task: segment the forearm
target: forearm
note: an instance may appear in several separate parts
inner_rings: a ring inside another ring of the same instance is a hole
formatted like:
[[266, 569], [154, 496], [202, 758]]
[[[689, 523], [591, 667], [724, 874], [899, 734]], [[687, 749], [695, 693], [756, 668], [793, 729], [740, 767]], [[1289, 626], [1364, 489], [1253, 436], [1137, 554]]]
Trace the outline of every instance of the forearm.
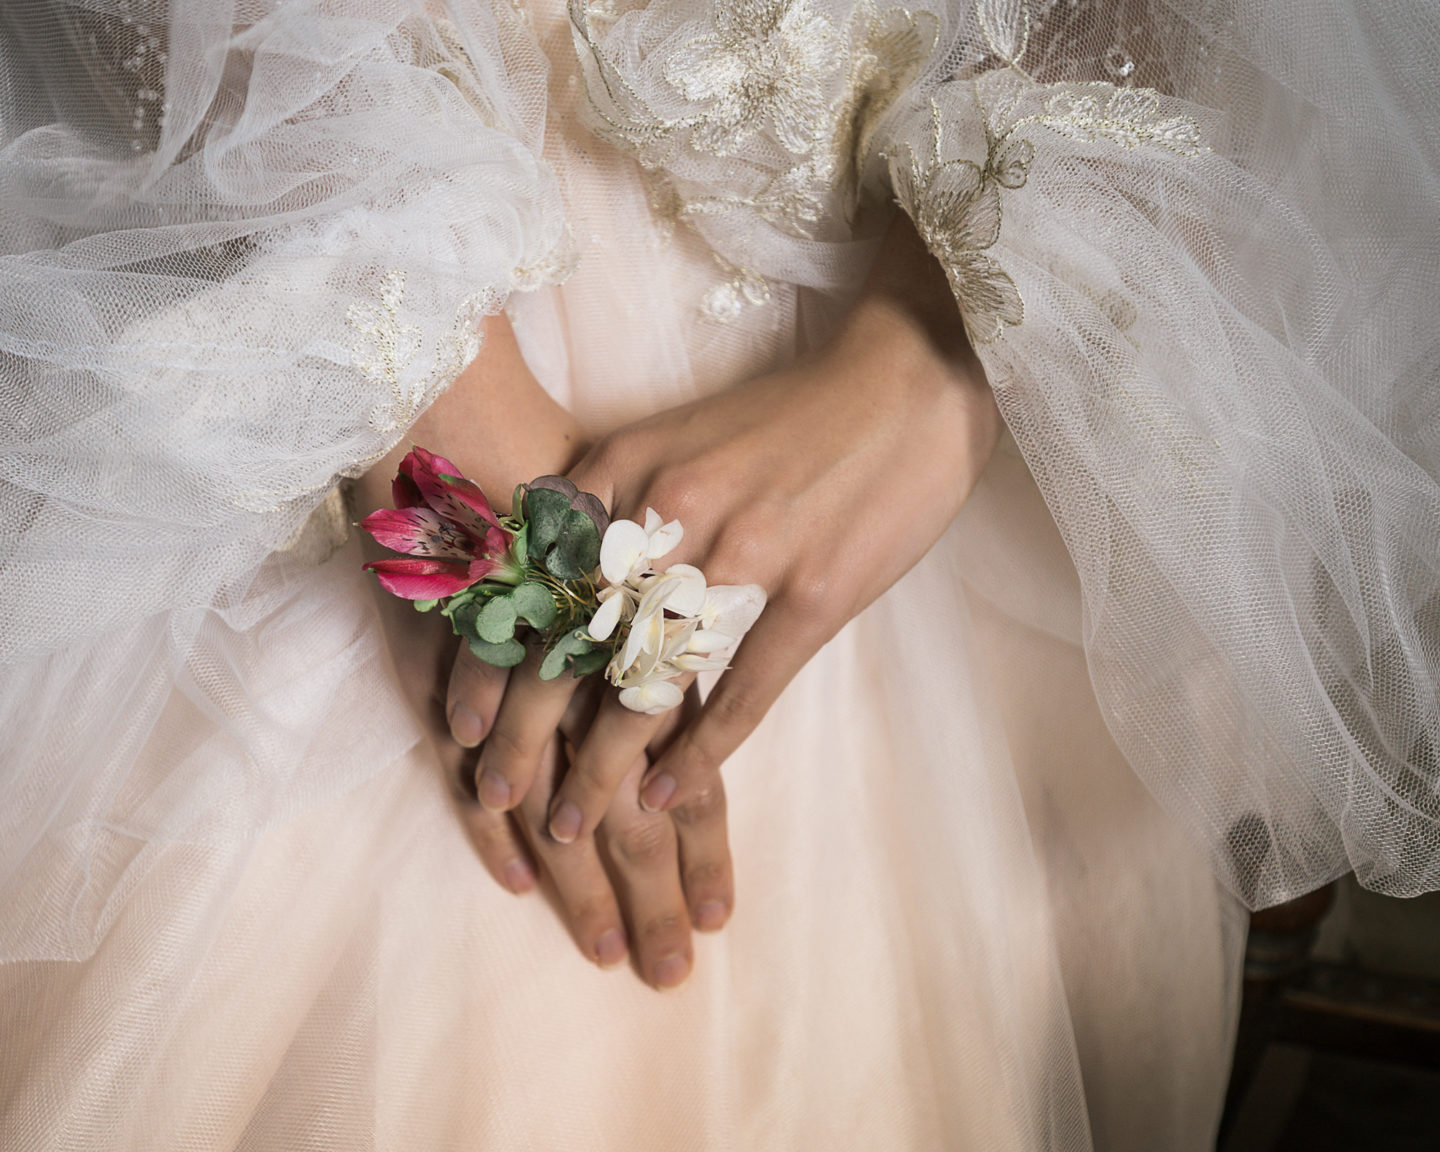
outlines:
[[879, 253], [845, 328], [868, 327], [870, 336], [880, 338], [901, 355], [929, 358], [983, 384], [983, 371], [969, 343], [954, 296], [942, 266], [928, 250], [905, 212], [897, 212], [886, 234]]
[[507, 317], [502, 313], [486, 319], [485, 340], [477, 357], [415, 423], [403, 441], [357, 482], [357, 506], [364, 510], [390, 504], [390, 484], [400, 460], [413, 442], [453, 461], [504, 509], [515, 486], [546, 473], [564, 474], [585, 451], [581, 430], [574, 418], [542, 389], [527, 367]]

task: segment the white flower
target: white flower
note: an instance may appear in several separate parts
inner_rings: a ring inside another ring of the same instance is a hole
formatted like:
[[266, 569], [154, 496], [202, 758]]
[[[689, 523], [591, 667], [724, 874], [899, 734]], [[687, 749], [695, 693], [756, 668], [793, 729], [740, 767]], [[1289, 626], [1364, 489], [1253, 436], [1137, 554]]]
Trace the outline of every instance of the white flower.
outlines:
[[726, 668], [735, 648], [763, 609], [766, 593], [756, 585], [707, 587], [703, 573], [693, 565], [677, 564], [662, 572], [653, 571], [649, 563], [671, 551], [683, 536], [679, 522], [664, 522], [653, 509], [647, 509], [645, 527], [631, 521], [613, 521], [601, 544], [601, 570], [610, 585], [599, 592], [597, 609], [588, 625], [589, 636], [598, 641], [615, 640], [615, 649], [606, 669], [606, 677], [620, 689], [620, 703], [634, 711], [652, 714], [669, 710], [680, 703], [684, 695], [677, 682], [687, 674]]
[[683, 538], [683, 529], [678, 521], [664, 522], [653, 509], [647, 508], [645, 527], [628, 520], [612, 520], [602, 540], [600, 558], [602, 575], [610, 585], [620, 585], [643, 575], [649, 568], [649, 562], [667, 555]]

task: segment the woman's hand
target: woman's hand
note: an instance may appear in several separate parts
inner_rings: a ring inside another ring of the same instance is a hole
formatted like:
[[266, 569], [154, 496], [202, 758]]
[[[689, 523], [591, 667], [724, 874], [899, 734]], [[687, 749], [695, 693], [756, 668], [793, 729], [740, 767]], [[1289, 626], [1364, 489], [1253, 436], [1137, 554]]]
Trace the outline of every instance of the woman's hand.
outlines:
[[[770, 602], [696, 719], [681, 729], [648, 773], [640, 794], [644, 808], [694, 815], [724, 810], [718, 767], [753, 729], [799, 668], [848, 621], [886, 590], [921, 558], [955, 517], [989, 459], [1002, 425], [990, 389], [964, 341], [947, 284], [908, 226], [899, 225], [864, 296], [827, 351], [793, 368], [632, 425], [599, 442], [569, 475], [607, 503], [615, 516], [643, 520], [647, 506], [684, 523], [684, 542], [665, 559], [700, 566], [710, 583], [759, 583]], [[663, 718], [628, 712], [607, 692], [548, 809], [548, 829], [558, 844], [582, 843], [610, 809], [617, 788], [653, 740]], [[485, 806], [501, 811], [526, 799], [541, 767], [540, 751], [566, 709], [572, 685], [524, 676], [512, 680], [496, 719], [496, 732], [479, 759], [478, 793]], [[729, 875], [695, 875], [686, 861], [686, 887], [707, 893], [704, 918], [691, 907], [696, 926], [719, 926], [732, 903]]]
[[[378, 596], [396, 671], [418, 714], [428, 723], [465, 828], [487, 869], [500, 884], [518, 894], [534, 889], [541, 871], [551, 879], [559, 909], [584, 955], [605, 967], [624, 960], [632, 936], [642, 975], [664, 988], [682, 981], [690, 968], [690, 908], [704, 901], [699, 891], [688, 905], [678, 858], [728, 876], [729, 860], [722, 814], [678, 826], [669, 816], [644, 812], [635, 800], [640, 780], [650, 761], [640, 747], [621, 778], [598, 838], [588, 837], [561, 852], [544, 831], [552, 791], [595, 710], [596, 692], [580, 692], [570, 704], [568, 715], [551, 717], [543, 745], [536, 749], [536, 785], [510, 815], [477, 805], [472, 789], [474, 748], [487, 738], [503, 744], [508, 736], [493, 723], [511, 673], [477, 661], [438, 613], [421, 614], [393, 595]], [[517, 483], [569, 469], [584, 448], [575, 420], [544, 393], [528, 370], [504, 316], [490, 319], [481, 355], [416, 424], [409, 438], [453, 460], [488, 492], [507, 498]], [[356, 499], [362, 513], [390, 503], [390, 482], [408, 445], [402, 445], [358, 482]], [[669, 728], [658, 730], [650, 746], [657, 754], [682, 718], [678, 712]], [[534, 661], [513, 671], [517, 681], [535, 677]], [[374, 559], [384, 551], [367, 539]]]

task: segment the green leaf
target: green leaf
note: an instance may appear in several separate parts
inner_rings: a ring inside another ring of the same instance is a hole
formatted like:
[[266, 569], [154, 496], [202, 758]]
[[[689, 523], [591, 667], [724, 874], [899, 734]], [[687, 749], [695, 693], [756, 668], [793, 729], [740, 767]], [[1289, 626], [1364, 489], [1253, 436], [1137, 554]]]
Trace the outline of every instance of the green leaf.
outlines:
[[609, 661], [611, 653], [603, 648], [595, 648], [589, 651], [572, 657], [570, 663], [572, 675], [577, 678], [583, 677], [602, 670]]
[[479, 659], [496, 667], [512, 667], [518, 664], [526, 657], [526, 647], [517, 640], [511, 639], [499, 644], [494, 644], [472, 638], [469, 642], [470, 651]]
[[435, 608], [440, 600], [417, 600], [412, 602], [413, 607], [418, 611], [423, 613], [428, 612]]
[[511, 639], [514, 634], [517, 616], [516, 608], [511, 597], [507, 595], [490, 599], [479, 612], [476, 625], [479, 640], [498, 646]]
[[550, 489], [532, 489], [527, 492], [525, 498], [525, 509], [530, 531], [528, 546], [531, 553], [544, 557], [560, 535], [566, 519], [570, 512], [569, 501], [563, 494]]
[[453, 610], [449, 612], [452, 628], [456, 635], [469, 640], [479, 639], [476, 622], [481, 606], [475, 600], [469, 599], [457, 606], [452, 606]]
[[518, 564], [523, 568], [528, 563], [529, 541], [529, 527], [527, 523], [515, 535], [512, 541], [512, 552]]
[[545, 630], [553, 624], [558, 614], [554, 596], [548, 589], [538, 583], [528, 582], [517, 586], [508, 598], [517, 616], [521, 617], [538, 630]]
[[547, 652], [539, 671], [539, 678], [546, 681], [555, 679], [565, 670], [568, 658], [593, 652], [595, 643], [584, 630], [574, 630], [561, 637]]
[[564, 519], [562, 528], [554, 547], [545, 557], [546, 569], [559, 580], [581, 580], [593, 570], [599, 563], [600, 537], [593, 519], [586, 513], [570, 509]]

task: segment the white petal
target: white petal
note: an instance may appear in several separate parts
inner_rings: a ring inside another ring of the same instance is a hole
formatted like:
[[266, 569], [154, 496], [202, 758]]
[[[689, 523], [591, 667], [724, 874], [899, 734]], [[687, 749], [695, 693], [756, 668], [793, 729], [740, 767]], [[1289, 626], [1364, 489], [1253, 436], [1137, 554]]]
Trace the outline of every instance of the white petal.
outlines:
[[600, 552], [601, 571], [605, 579], [612, 585], [623, 583], [631, 574], [636, 565], [644, 559], [649, 537], [640, 525], [628, 520], [614, 520], [609, 526], [602, 541]]
[[647, 507], [646, 512], [644, 527], [647, 536], [654, 533], [663, 523], [661, 516], [652, 508]]
[[620, 703], [630, 710], [653, 715], [668, 711], [679, 705], [684, 699], [684, 692], [673, 682], [660, 680], [622, 689], [619, 695]]
[[738, 639], [743, 637], [758, 618], [765, 606], [767, 597], [763, 588], [754, 584], [735, 586], [713, 586], [708, 589], [705, 607], [702, 614], [702, 625], [707, 630], [714, 629]]
[[690, 653], [682, 653], [674, 658], [671, 662], [676, 668], [682, 671], [699, 673], [708, 671], [723, 670], [729, 666], [728, 659], [701, 655]]
[[676, 579], [677, 587], [666, 602], [666, 608], [683, 616], [696, 616], [704, 610], [707, 597], [707, 590], [704, 575], [697, 567], [685, 564], [675, 564], [668, 569], [663, 575]]
[[619, 622], [626, 598], [622, 595], [613, 595], [603, 599], [587, 626], [587, 631], [594, 640], [601, 641], [608, 639]]
[[649, 539], [645, 554], [648, 559], [655, 560], [667, 554], [680, 543], [683, 537], [683, 528], [678, 520], [670, 520], [649, 533]]
[[739, 638], [716, 629], [697, 630], [689, 639], [687, 651], [691, 653], [708, 654], [719, 652], [736, 645]]
[[666, 636], [661, 659], [668, 660], [688, 650], [697, 625], [695, 620], [671, 620], [666, 622]]

